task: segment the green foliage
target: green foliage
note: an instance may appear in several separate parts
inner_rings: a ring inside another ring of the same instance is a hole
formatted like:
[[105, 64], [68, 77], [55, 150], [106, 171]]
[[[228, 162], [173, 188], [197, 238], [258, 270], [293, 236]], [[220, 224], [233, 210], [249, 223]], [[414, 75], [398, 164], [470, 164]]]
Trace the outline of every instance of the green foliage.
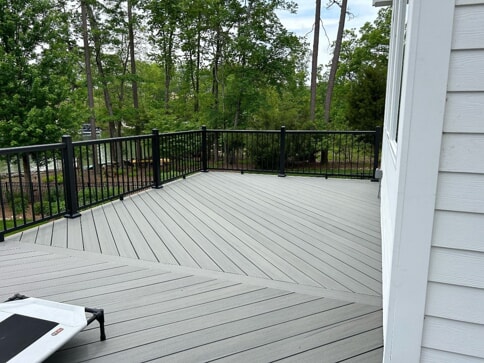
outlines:
[[118, 196], [123, 194], [123, 188], [115, 186], [113, 187], [86, 187], [78, 192], [78, 200], [79, 206], [83, 206], [92, 204], [100, 201]]
[[372, 129], [383, 124], [389, 44], [391, 16], [391, 7], [380, 9], [377, 19], [372, 23], [366, 23], [359, 31], [359, 37], [354, 29], [346, 30], [344, 36], [337, 75], [331, 119], [342, 129], [356, 129], [365, 130]]
[[75, 81], [74, 58], [69, 49], [68, 29], [66, 17], [51, 0], [1, 0], [0, 5], [0, 132], [0, 146], [18, 146], [54, 142], [58, 142], [62, 134], [73, 130], [72, 116], [74, 112], [71, 105], [68, 101], [73, 92], [72, 85]]
[[297, 82], [300, 73], [305, 69], [304, 62], [306, 55], [305, 44], [283, 27], [275, 13], [276, 9], [294, 11], [293, 2], [281, 0], [255, 0], [247, 3], [231, 0], [183, 1], [148, 1], [149, 23], [152, 34], [152, 43], [158, 50], [155, 60], [160, 66], [160, 84], [164, 86], [157, 94], [157, 103], [163, 107], [157, 110], [158, 120], [151, 123], [165, 130], [170, 124], [185, 129], [184, 125], [198, 128], [202, 123], [212, 128], [247, 128], [257, 112], [266, 107], [266, 90], [273, 88], [279, 91], [306, 86]]
[[280, 149], [279, 138], [256, 138], [252, 139], [248, 146], [248, 155], [254, 165], [253, 165], [256, 169], [263, 170], [273, 170], [278, 168], [279, 158], [279, 153]]
[[386, 67], [367, 67], [361, 71], [361, 77], [352, 83], [347, 96], [349, 106], [346, 115], [349, 123], [354, 129], [365, 130], [371, 130], [378, 126], [382, 126], [383, 124], [385, 102], [386, 80]]
[[59, 174], [55, 175], [51, 175], [47, 176], [48, 175], [42, 175], [41, 179], [42, 183], [53, 183], [62, 184], [63, 182], [63, 175]]
[[45, 216], [56, 215], [60, 213], [65, 212], [65, 203], [62, 199], [59, 203], [56, 201], [44, 201], [40, 202], [40, 201], [34, 203], [33, 210], [35, 215], [43, 215]]
[[24, 208], [28, 208], [28, 199], [26, 195], [18, 192], [13, 192], [11, 193], [7, 193], [7, 197], [8, 203], [13, 213], [13, 211], [18, 214], [22, 212]]
[[[127, 135], [151, 132], [152, 127], [164, 132], [198, 129], [203, 124], [210, 128], [279, 129], [283, 124], [288, 129], [371, 129], [382, 123], [390, 20], [390, 9], [382, 9], [374, 22], [365, 24], [359, 31], [346, 30], [333, 100], [331, 123], [309, 122], [309, 89], [307, 82], [308, 45], [283, 27], [278, 16], [281, 11], [296, 12], [295, 4], [288, 0], [162, 0], [131, 1], [134, 16], [128, 20], [126, 2], [114, 0], [88, 0], [93, 17], [88, 21], [91, 46], [96, 120], [105, 135], [115, 127]], [[88, 122], [87, 91], [83, 52], [78, 46], [80, 37], [80, 7], [71, 2], [48, 0], [0, 0], [0, 147], [58, 142], [62, 134], [76, 135], [81, 123]], [[136, 74], [129, 68], [128, 25], [135, 27]], [[318, 100], [324, 99], [325, 84], [323, 75], [318, 86]], [[139, 108], [133, 107], [133, 90], [135, 82], [138, 86]], [[106, 105], [105, 91], [111, 95], [111, 109]], [[323, 108], [319, 104], [316, 120], [322, 120]]]

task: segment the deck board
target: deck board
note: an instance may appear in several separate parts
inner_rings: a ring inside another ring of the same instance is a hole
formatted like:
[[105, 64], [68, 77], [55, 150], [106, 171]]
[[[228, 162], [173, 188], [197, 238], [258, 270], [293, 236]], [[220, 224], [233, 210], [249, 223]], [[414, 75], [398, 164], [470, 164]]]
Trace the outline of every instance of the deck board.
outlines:
[[[190, 210], [185, 208], [179, 200], [170, 195], [165, 195], [161, 194], [159, 197], [170, 209], [173, 216], [178, 222], [181, 228], [185, 230], [190, 235], [193, 240], [198, 241], [202, 250], [209, 256], [213, 256], [213, 260], [217, 265], [218, 270], [230, 273], [242, 273], [242, 270], [218, 247], [216, 243], [212, 242], [212, 238], [216, 240], [217, 239], [211, 231], [206, 229], [204, 223]], [[185, 213], [189, 215], [189, 220], [177, 210], [186, 209]]]
[[52, 244], [52, 246], [59, 247], [67, 247], [67, 241], [68, 237], [67, 230], [67, 224], [61, 220], [57, 220], [53, 222]]
[[130, 239], [126, 232], [125, 227], [121, 221], [115, 207], [113, 202], [103, 205], [103, 209], [106, 219], [107, 223], [103, 227], [109, 230], [116, 244], [117, 250], [122, 257], [138, 258], [138, 257]]
[[[248, 250], [242, 246], [248, 255], [260, 263], [258, 266], [262, 268], [264, 266], [266, 274], [274, 276], [273, 278], [285, 281], [290, 281], [298, 277], [309, 282], [308, 278], [302, 274], [278, 254], [268, 247], [270, 241], [262, 234], [254, 231], [257, 225], [252, 225], [245, 220], [245, 215], [239, 213], [232, 218], [234, 213], [234, 209], [229, 210], [223, 209], [213, 205], [211, 211], [217, 213], [218, 217], [201, 225], [205, 228], [206, 224], [230, 225], [233, 233], [237, 235], [237, 240], [244, 241], [244, 245], [248, 247]], [[185, 195], [185, 201], [194, 200], [197, 198], [193, 195]], [[274, 269], [274, 264], [280, 265], [279, 269]], [[238, 257], [232, 256], [233, 260]]]
[[110, 229], [101, 227], [104, 226], [109, 225], [105, 215], [104, 210], [102, 205], [91, 210], [93, 217], [94, 222], [96, 227], [97, 239], [99, 241], [100, 251], [105, 254], [119, 256], [119, 251], [116, 245], [116, 243]]
[[[378, 322], [377, 314], [372, 314], [370, 318], [362, 319], [356, 322], [352, 320], [351, 325], [342, 326], [324, 331], [313, 332], [304, 343], [309, 346], [319, 343], [321, 346], [307, 350], [297, 355], [297, 359], [301, 361], [312, 362], [320, 360], [330, 362], [340, 362], [352, 357], [359, 356], [356, 362], [364, 362], [360, 355], [371, 349], [376, 349], [382, 347], [377, 338], [382, 335], [382, 329]], [[341, 328], [345, 329], [346, 337], [338, 341], [328, 343], [327, 336], [330, 334], [337, 334], [337, 328]], [[297, 347], [285, 346], [286, 352], [295, 351]], [[280, 360], [289, 362], [294, 360], [294, 356]], [[376, 359], [369, 362], [375, 363], [381, 361], [381, 355], [380, 360]], [[299, 346], [297, 348], [301, 349], [303, 347]]]
[[188, 197], [183, 201], [179, 203], [184, 204], [189, 210], [193, 210], [196, 215], [199, 222], [205, 226], [204, 232], [209, 239], [217, 243], [218, 248], [236, 264], [237, 268], [241, 270], [243, 274], [258, 277], [268, 277], [251, 259], [250, 260], [244, 252], [250, 252], [244, 246], [238, 243], [238, 239], [232, 233], [231, 226], [226, 227], [226, 222], [210, 208], [208, 208], [194, 198]]
[[[350, 258], [352, 251], [347, 249], [345, 254], [336, 248], [332, 247], [331, 243], [325, 243], [321, 238], [321, 232], [308, 235], [305, 228], [298, 229], [291, 225], [297, 224], [296, 217], [287, 213], [281, 216], [282, 211], [278, 210], [279, 219], [270, 216], [270, 210], [259, 211], [257, 205], [249, 210], [243, 202], [237, 204], [230, 201], [236, 197], [231, 193], [231, 200], [221, 200], [216, 190], [208, 185], [204, 185], [205, 197], [209, 196], [211, 200], [218, 200], [211, 209], [226, 217], [226, 222], [239, 228], [242, 232], [247, 231], [260, 242], [270, 233], [272, 240], [263, 245], [256, 242], [250, 244], [264, 248], [270, 244], [281, 254], [278, 242], [282, 244], [286, 260], [294, 255], [287, 255], [288, 251], [300, 250], [296, 255], [296, 259], [302, 254], [305, 261], [312, 261], [312, 265], [307, 267], [321, 266], [320, 270], [324, 270], [323, 276], [320, 277], [321, 285], [330, 288], [342, 288], [351, 286], [350, 290], [365, 293], [377, 292], [380, 285], [379, 281], [365, 276], [371, 274], [378, 276], [379, 270], [369, 268], [358, 260]], [[355, 279], [347, 277], [347, 271], [337, 271], [342, 266], [341, 259], [349, 261], [345, 266], [359, 281], [364, 280], [374, 288], [369, 290], [363, 285], [355, 283]], [[192, 189], [191, 199], [200, 198], [190, 184], [183, 187]], [[272, 255], [271, 261], [277, 260], [277, 253]], [[363, 271], [362, 273], [352, 266], [360, 267]], [[330, 236], [328, 232], [324, 231], [325, 236]], [[312, 242], [317, 241], [317, 248]], [[377, 261], [371, 261], [375, 266]], [[339, 284], [333, 285], [336, 280]], [[268, 253], [266, 248], [264, 254]], [[285, 222], [290, 220], [290, 224]], [[274, 239], [276, 243], [271, 243]], [[284, 266], [285, 271], [288, 266]]]
[[278, 360], [316, 362], [356, 361], [369, 362], [382, 361], [381, 267], [378, 185], [365, 181], [324, 179], [210, 172], [198, 174], [166, 185], [161, 189], [149, 190], [84, 211], [78, 219], [62, 219], [9, 236], [0, 245], [0, 300], [17, 293], [68, 303], [105, 309], [107, 341], [99, 342], [99, 331], [95, 323], [81, 332], [50, 358], [48, 362], [78, 362], [158, 361], [162, 362], [237, 361], [271, 361]]
[[133, 199], [129, 198], [124, 201], [125, 206], [130, 213], [134, 221], [138, 227], [147, 245], [151, 250], [157, 261], [163, 263], [176, 264], [176, 261], [173, 256], [162, 241], [159, 235], [156, 230], [156, 226], [151, 225], [147, 220], [144, 215], [143, 210], [139, 208], [137, 204], [133, 202]]
[[150, 247], [147, 243], [143, 235], [140, 230], [136, 213], [131, 214], [128, 209], [129, 201], [127, 206], [125, 201], [118, 203], [113, 203], [112, 205], [115, 210], [120, 222], [124, 226], [124, 231], [132, 247], [135, 252], [138, 259], [148, 261], [158, 261]]
[[[81, 224], [83, 219], [77, 218], [75, 219], [66, 219], [68, 235], [67, 243], [67, 247], [71, 249], [80, 250], [84, 250], [84, 246], [83, 239]], [[50, 224], [45, 224], [47, 225], [40, 226], [39, 229], [47, 228]], [[54, 226], [55, 228], [55, 223]]]
[[[186, 362], [227, 360], [245, 362], [258, 360], [267, 361], [278, 359], [278, 355], [285, 356], [298, 352], [301, 348], [301, 342], [311, 347], [325, 341], [319, 331], [328, 331], [334, 323], [343, 319], [352, 320], [346, 324], [346, 334], [352, 334], [351, 328], [357, 327], [355, 316], [357, 317], [364, 311], [357, 307], [350, 305], [339, 306], [335, 304], [326, 306], [325, 308], [333, 308], [329, 311], [321, 311], [320, 307], [313, 304], [314, 310], [305, 310], [306, 316], [302, 316], [291, 311], [287, 316], [287, 321], [279, 321], [273, 326], [270, 322], [264, 322], [263, 328], [255, 324], [250, 326], [246, 330], [227, 329], [231, 331], [222, 339], [216, 339], [210, 344], [202, 345], [188, 351], [181, 352], [168, 357], [167, 361], [181, 361]], [[364, 319], [366, 324], [370, 325], [373, 320], [378, 324], [378, 313], [374, 313], [374, 319]], [[328, 339], [329, 334], [326, 333]]]
[[[159, 232], [163, 242], [166, 246], [170, 253], [178, 264], [191, 267], [199, 267], [198, 263], [194, 260], [192, 256], [176, 237], [176, 232], [170, 230], [169, 226], [171, 225], [169, 216], [161, 209], [154, 199], [149, 197], [148, 193], [141, 193], [138, 197], [136, 202], [141, 204], [140, 208], [146, 211], [145, 217], [149, 223], [153, 225]], [[169, 221], [167, 226], [164, 221]], [[159, 260], [163, 259], [160, 255]]]
[[82, 230], [83, 242], [83, 249], [87, 251], [96, 252], [100, 252], [101, 250], [100, 241], [98, 241], [96, 226], [94, 219], [93, 214], [91, 210], [84, 212], [81, 226]]

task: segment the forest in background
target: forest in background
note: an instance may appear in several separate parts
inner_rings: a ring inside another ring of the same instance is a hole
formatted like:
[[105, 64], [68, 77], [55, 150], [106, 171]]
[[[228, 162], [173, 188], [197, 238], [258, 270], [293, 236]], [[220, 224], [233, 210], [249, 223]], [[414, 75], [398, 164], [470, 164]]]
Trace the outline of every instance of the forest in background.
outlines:
[[149, 133], [153, 127], [163, 132], [197, 129], [202, 125], [212, 128], [245, 129], [277, 129], [283, 124], [289, 129], [373, 129], [383, 122], [391, 13], [389, 8], [382, 8], [373, 23], [367, 23], [360, 29], [349, 29], [344, 32], [330, 113], [330, 122], [323, 122], [324, 106], [329, 66], [318, 68], [316, 117], [311, 121], [309, 75], [310, 50], [304, 39], [286, 31], [275, 11], [297, 11], [293, 3], [285, 0], [103, 0], [56, 1], [52, 0], [0, 0], [0, 147], [4, 147], [58, 142], [63, 134], [77, 135], [82, 124], [94, 123], [112, 136]]

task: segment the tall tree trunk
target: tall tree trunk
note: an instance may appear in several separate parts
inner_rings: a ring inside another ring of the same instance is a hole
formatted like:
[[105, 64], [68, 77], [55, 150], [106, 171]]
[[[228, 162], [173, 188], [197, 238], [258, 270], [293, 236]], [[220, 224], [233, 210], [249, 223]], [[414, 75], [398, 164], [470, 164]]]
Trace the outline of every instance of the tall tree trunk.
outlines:
[[128, 26], [129, 46], [130, 60], [130, 64], [132, 80], [132, 89], [133, 105], [137, 119], [135, 123], [135, 128], [136, 134], [141, 134], [144, 125], [141, 124], [141, 120], [139, 118], [139, 105], [138, 90], [138, 86], [136, 78], [136, 61], [135, 57], [134, 34], [133, 26], [132, 7], [132, 0], [127, 0]]
[[170, 92], [171, 81], [173, 65], [173, 56], [172, 58], [173, 45], [174, 39], [173, 41], [174, 34], [172, 29], [168, 36], [168, 44], [165, 43], [163, 48], [164, 52], [163, 57], [164, 57], [165, 85], [165, 93], [164, 97], [165, 105], [165, 111], [168, 111], [169, 108]]
[[109, 123], [110, 137], [116, 136], [112, 132], [115, 127], [113, 117], [113, 111], [111, 98], [109, 90], [106, 76], [102, 62], [101, 47], [100, 31], [91, 6], [86, 3], [86, 7], [87, 13], [92, 30], [92, 33], [94, 44], [96, 65], [99, 73], [102, 85], [105, 104], [106, 109], [110, 118]]
[[218, 26], [216, 36], [216, 47], [213, 61], [212, 76], [212, 93], [214, 101], [214, 105], [213, 106], [214, 110], [218, 113], [219, 109], [219, 63], [221, 56], [221, 43], [220, 39], [221, 35], [221, 28], [222, 27]]
[[242, 102], [241, 98], [242, 96], [240, 93], [236, 102], [236, 109], [234, 119], [234, 121], [233, 127], [235, 130], [238, 126], [241, 113], [242, 109]]
[[315, 120], [316, 100], [317, 80], [318, 62], [319, 40], [320, 26], [321, 18], [320, 14], [321, 8], [321, 0], [316, 0], [316, 2], [314, 32], [312, 55], [311, 81], [310, 117], [311, 122]]
[[343, 35], [347, 10], [347, 0], [342, 0], [338, 31], [334, 49], [327, 89], [325, 103], [325, 121], [330, 123], [330, 113], [332, 98], [333, 91], [335, 83], [337, 70], [339, 61], [339, 57], [342, 43]]
[[[120, 91], [118, 97], [118, 107], [120, 111], [122, 111], [124, 103], [125, 90], [124, 86], [125, 84], [125, 80], [127, 72], [127, 66], [129, 59], [129, 52], [128, 52], [125, 57], [122, 61], [122, 76], [120, 82]], [[117, 137], [121, 137], [122, 135], [122, 123], [123, 119], [116, 121], [116, 127], [114, 131], [115, 132]]]
[[[94, 111], [94, 94], [92, 77], [91, 62], [91, 58], [89, 45], [88, 30], [87, 22], [88, 12], [88, 5], [85, 0], [81, 2], [82, 31], [83, 35], [84, 57], [85, 62], [88, 93], [88, 105], [90, 113], [89, 117], [91, 129], [91, 139], [96, 139], [96, 123]], [[93, 150], [92, 157], [92, 162], [95, 170], [98, 170], [99, 166], [97, 155], [97, 151]]]
[[195, 89], [194, 112], [197, 113], [199, 112], [200, 104], [199, 98], [200, 86], [200, 76], [201, 54], [201, 14], [199, 10], [197, 20], [197, 39], [196, 56], [196, 60]]
[[[27, 196], [28, 200], [27, 204], [31, 204], [32, 210], [32, 214], [34, 214], [33, 210], [34, 202], [33, 188], [32, 179], [32, 174], [30, 164], [30, 154], [26, 153], [22, 153], [22, 160], [24, 176], [24, 185], [26, 185], [28, 189], [28, 190], [25, 191], [25, 196]], [[12, 193], [12, 198], [14, 198], [13, 194]], [[21, 176], [19, 180], [21, 181]], [[25, 207], [27, 210], [27, 205]], [[22, 185], [21, 188], [23, 188]], [[15, 212], [18, 213], [18, 211]]]
[[89, 113], [89, 123], [91, 127], [91, 138], [96, 140], [96, 123], [94, 111], [94, 98], [93, 85], [91, 65], [91, 57], [90, 53], [88, 33], [87, 20], [87, 6], [86, 1], [81, 1], [82, 32], [83, 36], [84, 56], [85, 68], [86, 72], [87, 88], [88, 101]]
[[[220, 121], [223, 120], [224, 115], [220, 113], [220, 73], [219, 75], [220, 70], [219, 66], [220, 66], [222, 58], [222, 37], [223, 31], [220, 22], [218, 22], [216, 27], [215, 42], [215, 51], [213, 59], [212, 80], [213, 110], [215, 111], [216, 119], [215, 128], [220, 127]], [[219, 16], [217, 13], [217, 17]], [[223, 98], [223, 92], [222, 95]]]

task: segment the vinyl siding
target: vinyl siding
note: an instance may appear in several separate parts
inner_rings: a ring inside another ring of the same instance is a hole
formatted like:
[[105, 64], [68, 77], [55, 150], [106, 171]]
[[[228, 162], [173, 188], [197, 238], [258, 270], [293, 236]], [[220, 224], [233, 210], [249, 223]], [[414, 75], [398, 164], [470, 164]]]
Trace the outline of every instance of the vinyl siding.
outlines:
[[484, 1], [458, 0], [456, 5], [447, 97], [441, 153], [429, 273], [421, 358], [421, 362], [477, 362], [484, 358], [484, 281], [484, 66]]

